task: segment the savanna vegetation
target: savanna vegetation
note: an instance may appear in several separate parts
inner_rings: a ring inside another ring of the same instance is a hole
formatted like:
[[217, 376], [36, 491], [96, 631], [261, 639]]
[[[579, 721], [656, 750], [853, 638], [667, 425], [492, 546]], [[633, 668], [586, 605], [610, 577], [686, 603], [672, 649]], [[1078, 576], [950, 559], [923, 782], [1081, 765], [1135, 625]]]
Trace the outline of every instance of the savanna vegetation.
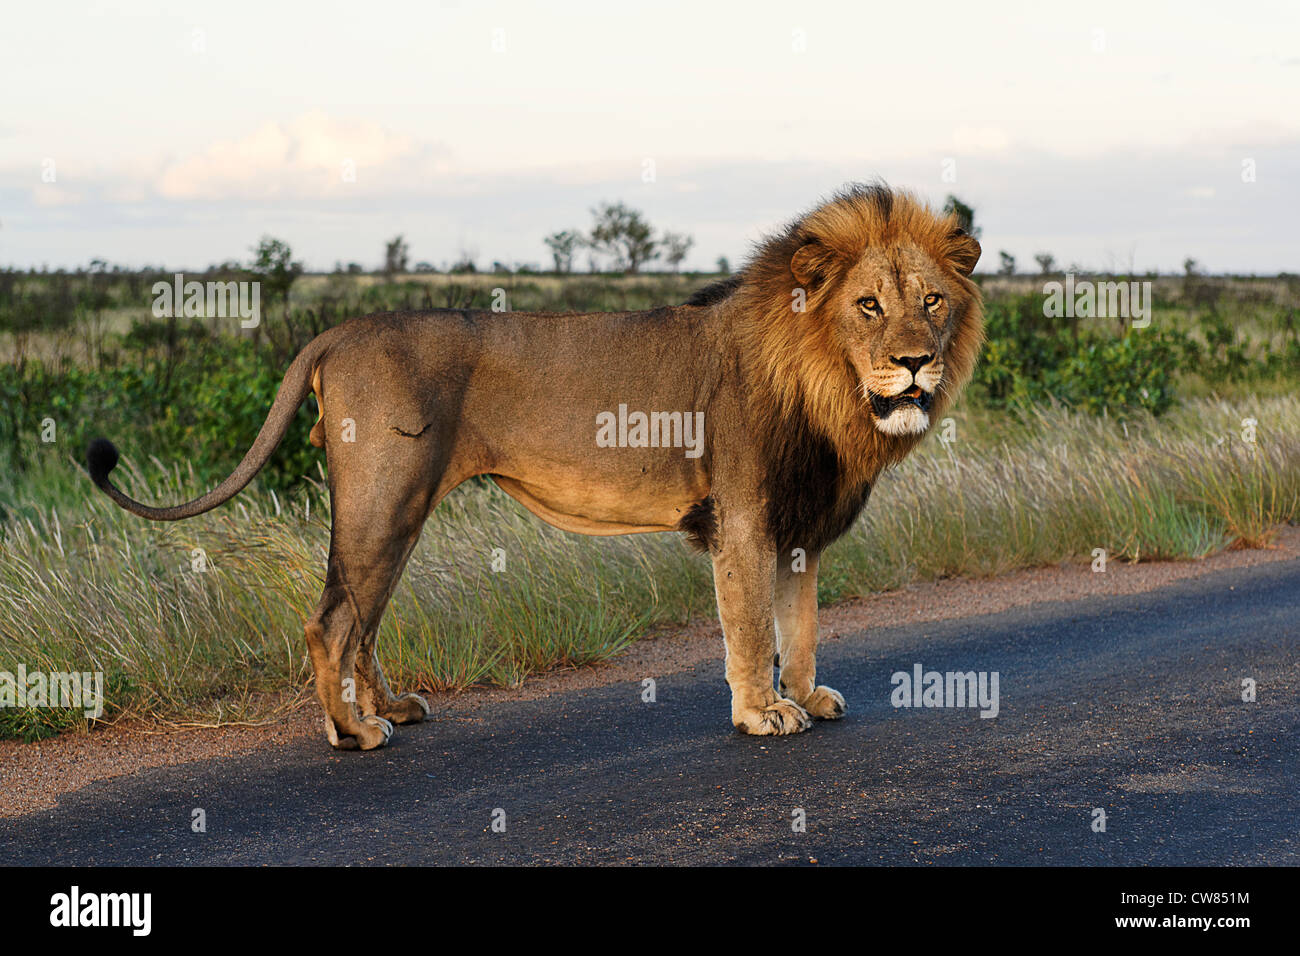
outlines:
[[[307, 442], [312, 400], [256, 484], [228, 506], [183, 524], [152, 524], [120, 511], [90, 485], [80, 461], [91, 436], [110, 435], [125, 455], [114, 479], [138, 499], [153, 502], [187, 500], [227, 474], [253, 441], [291, 355], [314, 334], [350, 316], [389, 309], [501, 306], [519, 310], [626, 310], [678, 303], [713, 276], [628, 270], [647, 261], [645, 249], [609, 246], [627, 275], [570, 273], [573, 249], [556, 233], [556, 272], [511, 268], [408, 272], [405, 243], [389, 244], [383, 270], [304, 275], [285, 244], [265, 240], [247, 268], [232, 263], [186, 279], [261, 281], [261, 322], [245, 330], [237, 318], [154, 317], [152, 284], [173, 278], [164, 270], [123, 271], [98, 263], [78, 272], [0, 272], [0, 671], [103, 671], [109, 718], [134, 713], [180, 723], [264, 719], [305, 699], [310, 675], [300, 630], [320, 591], [330, 524], [321, 453]], [[1003, 274], [983, 276], [989, 340], [974, 383], [954, 415], [876, 488], [864, 518], [823, 560], [822, 599], [833, 600], [948, 575], [988, 575], [1107, 552], [1110, 560], [1191, 559], [1226, 548], [1262, 546], [1278, 525], [1295, 520], [1300, 499], [1300, 277], [1231, 278], [1200, 275], [1111, 277], [1153, 283], [1151, 322], [1045, 316], [1043, 283], [1056, 275], [1018, 276], [1003, 256]], [[514, 684], [540, 669], [598, 661], [655, 627], [713, 613], [708, 564], [670, 534], [593, 540], [544, 526], [489, 483], [474, 481], [453, 494], [432, 517], [384, 622], [380, 646], [391, 681], [402, 688], [455, 689], [479, 683]], [[86, 724], [78, 712], [0, 709], [0, 736], [34, 737]]]

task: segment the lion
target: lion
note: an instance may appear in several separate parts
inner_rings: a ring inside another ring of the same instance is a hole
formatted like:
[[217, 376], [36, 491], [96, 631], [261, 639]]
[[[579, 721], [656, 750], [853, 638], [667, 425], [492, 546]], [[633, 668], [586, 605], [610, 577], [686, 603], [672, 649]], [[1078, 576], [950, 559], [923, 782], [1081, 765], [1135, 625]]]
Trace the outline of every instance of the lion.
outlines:
[[430, 711], [422, 696], [391, 692], [376, 653], [379, 622], [430, 512], [450, 491], [473, 476], [487, 476], [534, 515], [565, 531], [597, 536], [678, 531], [711, 558], [733, 726], [750, 735], [791, 734], [846, 713], [843, 695], [816, 681], [818, 555], [856, 522], [879, 474], [917, 445], [970, 379], [983, 336], [982, 299], [970, 276], [982, 251], [952, 215], [938, 215], [912, 194], [875, 183], [849, 185], [760, 243], [738, 274], [699, 291], [683, 305], [629, 313], [521, 313], [450, 309], [376, 314], [352, 319], [315, 337], [293, 360], [252, 448], [226, 480], [199, 498], [173, 507], [151, 507], [125, 496], [108, 478], [119, 457], [111, 442], [97, 438], [87, 450], [88, 475], [122, 508], [151, 520], [177, 520], [201, 514], [233, 498], [258, 472], [283, 438], [300, 404], [314, 392], [320, 412], [309, 439], [325, 451], [332, 511], [331, 541], [323, 593], [304, 630], [328, 740], [335, 748], [368, 750], [388, 744], [396, 724], [421, 721]]

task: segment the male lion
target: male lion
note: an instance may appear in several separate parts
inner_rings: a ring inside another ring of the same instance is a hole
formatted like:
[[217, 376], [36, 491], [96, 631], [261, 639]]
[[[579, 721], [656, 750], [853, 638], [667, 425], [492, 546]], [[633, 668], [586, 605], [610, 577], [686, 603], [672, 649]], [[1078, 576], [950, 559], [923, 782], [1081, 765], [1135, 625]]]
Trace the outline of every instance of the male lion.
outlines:
[[[329, 743], [344, 749], [381, 747], [399, 723], [422, 720], [429, 708], [420, 696], [389, 691], [375, 650], [379, 621], [429, 513], [448, 492], [472, 476], [486, 475], [541, 519], [568, 531], [597, 535], [685, 531], [712, 559], [733, 725], [750, 734], [789, 734], [846, 712], [841, 694], [815, 682], [818, 555], [856, 521], [878, 474], [913, 448], [970, 377], [982, 337], [982, 301], [970, 275], [981, 253], [977, 241], [910, 195], [879, 185], [853, 185], [760, 244], [740, 274], [702, 290], [683, 306], [619, 314], [529, 314], [458, 310], [388, 313], [353, 319], [318, 336], [293, 360], [257, 439], [235, 471], [212, 491], [187, 504], [157, 509], [129, 499], [108, 480], [118, 452], [102, 438], [88, 449], [89, 476], [121, 507], [149, 519], [172, 520], [201, 514], [238, 494], [264, 465], [310, 391], [321, 409], [310, 440], [325, 450], [334, 515], [325, 590], [305, 629]], [[692, 421], [704, 432], [693, 451], [682, 439]], [[355, 703], [342, 692], [348, 678], [355, 678]], [[773, 657], [780, 665], [780, 690], [773, 688]]]

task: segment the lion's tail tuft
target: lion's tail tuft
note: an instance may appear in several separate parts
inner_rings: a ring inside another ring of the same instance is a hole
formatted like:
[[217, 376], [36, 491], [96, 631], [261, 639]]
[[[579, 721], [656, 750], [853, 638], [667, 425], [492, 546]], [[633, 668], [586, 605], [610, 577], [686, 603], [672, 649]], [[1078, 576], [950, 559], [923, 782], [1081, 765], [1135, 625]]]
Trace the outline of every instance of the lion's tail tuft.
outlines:
[[87, 470], [93, 482], [100, 488], [106, 490], [110, 487], [108, 476], [118, 463], [119, 459], [118, 450], [112, 442], [100, 436], [91, 442], [86, 453]]

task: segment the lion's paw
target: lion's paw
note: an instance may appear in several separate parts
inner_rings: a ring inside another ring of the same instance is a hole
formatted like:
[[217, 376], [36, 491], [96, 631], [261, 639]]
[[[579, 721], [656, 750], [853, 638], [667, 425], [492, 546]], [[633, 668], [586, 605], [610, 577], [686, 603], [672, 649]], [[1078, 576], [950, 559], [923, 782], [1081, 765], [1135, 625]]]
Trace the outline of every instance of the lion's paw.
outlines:
[[843, 696], [837, 691], [827, 686], [822, 685], [815, 688], [812, 694], [803, 703], [804, 708], [815, 718], [828, 720], [838, 719], [846, 713], [846, 704]]
[[373, 714], [360, 718], [361, 731], [356, 735], [339, 734], [333, 721], [327, 716], [325, 720], [327, 736], [331, 744], [336, 748], [342, 750], [370, 750], [386, 746], [394, 731], [393, 723], [386, 719]]
[[812, 723], [811, 718], [806, 710], [790, 699], [778, 697], [773, 703], [762, 708], [750, 708], [733, 714], [733, 724], [748, 734], [759, 735], [781, 735], [797, 733], [808, 729]]
[[383, 716], [396, 724], [404, 724], [420, 722], [430, 713], [430, 706], [423, 697], [414, 693], [405, 693], [400, 695], [385, 709]]

